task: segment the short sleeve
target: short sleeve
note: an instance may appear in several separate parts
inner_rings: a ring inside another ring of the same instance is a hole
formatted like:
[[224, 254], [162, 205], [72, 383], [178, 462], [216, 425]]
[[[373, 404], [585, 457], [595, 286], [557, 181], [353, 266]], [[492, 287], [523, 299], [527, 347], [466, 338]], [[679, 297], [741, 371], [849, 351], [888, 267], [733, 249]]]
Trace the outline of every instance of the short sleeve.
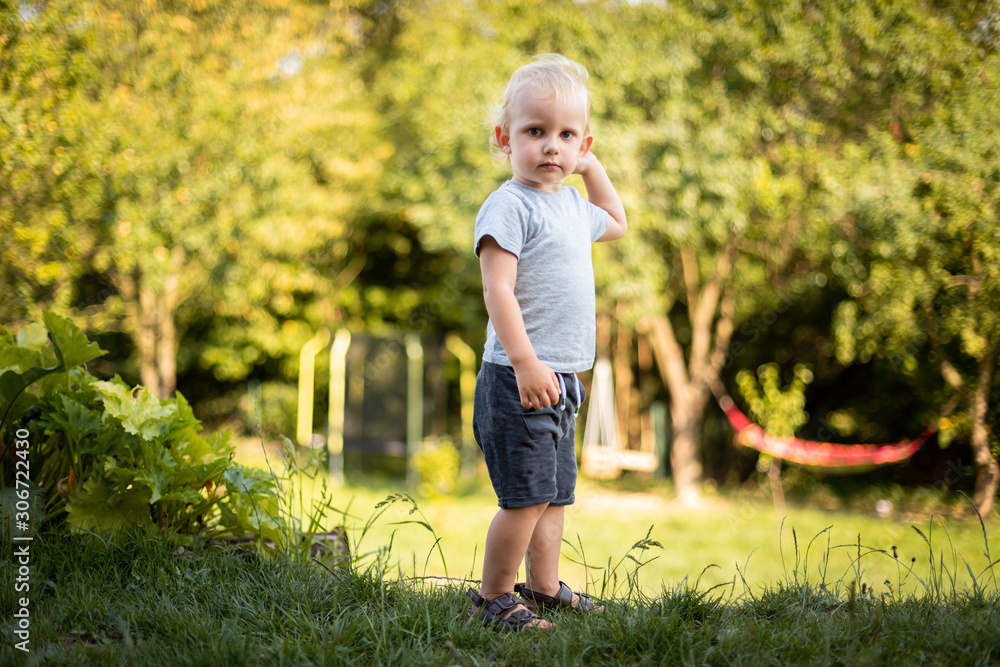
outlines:
[[498, 190], [491, 194], [484, 203], [477, 216], [474, 236], [475, 240], [474, 249], [476, 256], [480, 255], [481, 243], [485, 236], [492, 236], [500, 247], [519, 257], [528, 236], [529, 213], [527, 208], [519, 198], [503, 190]]
[[591, 243], [595, 242], [604, 235], [608, 227], [610, 220], [610, 215], [607, 211], [588, 201], [582, 195], [575, 187], [569, 186], [564, 186], [564, 190], [568, 191], [574, 203], [575, 209], [581, 217], [586, 217], [589, 223]]
[[610, 220], [610, 214], [605, 210], [587, 201], [587, 206], [589, 213], [591, 236], [591, 242], [595, 242], [603, 236], [607, 230]]

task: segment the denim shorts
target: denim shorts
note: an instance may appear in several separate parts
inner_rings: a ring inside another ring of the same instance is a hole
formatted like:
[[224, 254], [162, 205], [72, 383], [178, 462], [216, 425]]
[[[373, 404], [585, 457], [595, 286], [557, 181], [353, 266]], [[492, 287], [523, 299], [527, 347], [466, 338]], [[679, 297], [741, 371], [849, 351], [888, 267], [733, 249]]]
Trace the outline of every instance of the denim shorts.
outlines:
[[574, 374], [559, 374], [562, 396], [557, 404], [548, 408], [526, 409], [521, 406], [514, 370], [510, 367], [483, 361], [476, 383], [473, 426], [475, 438], [482, 452], [501, 508], [516, 508], [543, 504], [568, 505], [573, 504], [577, 472], [575, 445], [575, 427], [576, 415], [586, 393]]

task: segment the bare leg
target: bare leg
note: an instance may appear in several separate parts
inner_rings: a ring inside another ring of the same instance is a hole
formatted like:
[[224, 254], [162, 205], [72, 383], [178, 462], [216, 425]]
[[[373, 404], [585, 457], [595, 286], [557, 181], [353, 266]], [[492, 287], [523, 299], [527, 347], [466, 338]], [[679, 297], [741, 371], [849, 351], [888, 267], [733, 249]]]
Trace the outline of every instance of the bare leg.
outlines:
[[527, 586], [532, 590], [550, 596], [555, 595], [560, 590], [558, 570], [560, 552], [563, 534], [565, 506], [549, 505], [544, 511], [536, 523], [528, 545], [526, 566]]
[[[561, 590], [558, 569], [564, 526], [565, 506], [549, 505], [537, 522], [529, 544], [526, 557], [527, 587], [533, 591], [549, 596], [554, 596]], [[578, 606], [580, 599], [579, 594], [574, 593], [573, 606]], [[595, 607], [594, 611], [603, 611], [604, 607]]]
[[[488, 531], [485, 547], [482, 584], [480, 594], [485, 600], [491, 600], [505, 593], [514, 593], [514, 586], [518, 569], [526, 553], [538, 520], [544, 513], [546, 505], [539, 505], [524, 508], [500, 509], [495, 516]], [[545, 621], [540, 620], [535, 624], [539, 627], [549, 626]]]

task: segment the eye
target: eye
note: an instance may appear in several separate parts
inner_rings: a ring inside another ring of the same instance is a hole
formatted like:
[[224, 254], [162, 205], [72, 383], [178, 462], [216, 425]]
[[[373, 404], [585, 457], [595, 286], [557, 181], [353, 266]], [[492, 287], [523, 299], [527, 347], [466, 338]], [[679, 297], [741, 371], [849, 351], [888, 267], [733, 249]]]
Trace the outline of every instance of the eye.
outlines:
[[563, 131], [560, 136], [564, 139], [572, 139], [575, 135], [575, 133], [571, 131]]
[[538, 128], [531, 128], [527, 130], [527, 134], [531, 136], [540, 136], [541, 132], [542, 131]]

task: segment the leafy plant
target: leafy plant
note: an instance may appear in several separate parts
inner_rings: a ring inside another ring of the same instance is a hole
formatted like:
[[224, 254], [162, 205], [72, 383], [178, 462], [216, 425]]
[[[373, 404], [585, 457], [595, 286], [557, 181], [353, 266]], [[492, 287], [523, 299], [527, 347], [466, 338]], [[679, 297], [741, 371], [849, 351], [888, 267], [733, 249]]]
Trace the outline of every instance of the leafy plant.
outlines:
[[15, 460], [14, 435], [27, 433], [31, 481], [44, 500], [44, 527], [109, 536], [125, 528], [166, 535], [176, 541], [190, 541], [197, 535], [243, 535], [248, 532], [272, 539], [281, 533], [273, 480], [264, 473], [233, 463], [234, 448], [228, 432], [200, 436], [200, 423], [183, 395], [161, 400], [144, 387], [130, 387], [119, 377], [102, 381], [87, 372], [83, 365], [105, 353], [66, 318], [45, 311], [42, 324], [25, 325], [16, 335], [0, 328], [0, 476], [6, 488], [4, 502], [14, 497]]
[[[741, 392], [748, 403], [752, 414], [759, 420], [767, 433], [781, 437], [792, 437], [799, 427], [807, 423], [809, 414], [805, 411], [805, 388], [813, 381], [813, 374], [807, 364], [795, 364], [793, 381], [784, 389], [780, 389], [780, 371], [777, 363], [767, 363], [757, 368], [758, 383], [751, 372], [745, 369], [738, 372], [736, 378]], [[779, 515], [784, 515], [784, 496], [780, 479], [780, 459], [762, 452], [756, 465], [759, 472], [767, 471], [773, 499]]]
[[744, 369], [737, 373], [737, 381], [741, 392], [748, 403], [752, 414], [761, 421], [764, 430], [773, 435], [783, 437], [793, 436], [798, 429], [808, 421], [808, 414], [805, 410], [805, 389], [812, 381], [814, 375], [807, 364], [796, 364], [794, 368], [794, 379], [782, 390], [780, 386], [780, 369], [777, 363], [766, 363], [757, 369], [759, 384], [750, 371]]

